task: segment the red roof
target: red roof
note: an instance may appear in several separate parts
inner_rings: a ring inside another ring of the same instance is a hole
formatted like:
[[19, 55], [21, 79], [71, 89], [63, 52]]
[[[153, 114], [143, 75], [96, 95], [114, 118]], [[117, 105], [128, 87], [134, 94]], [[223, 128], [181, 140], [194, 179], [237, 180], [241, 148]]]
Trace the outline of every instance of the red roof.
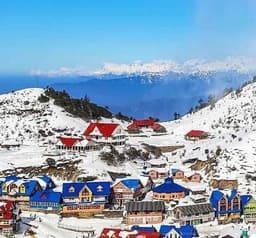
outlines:
[[152, 127], [155, 123], [155, 120], [153, 119], [146, 119], [142, 120], [134, 120], [132, 124], [131, 124], [126, 128], [131, 129], [135, 129], [139, 127], [150, 127], [148, 126]]
[[112, 123], [101, 123], [97, 122], [95, 123], [90, 123], [90, 124], [87, 128], [84, 133], [85, 136], [89, 136], [93, 131], [95, 128], [99, 128], [98, 129], [102, 135], [102, 136], [107, 137], [113, 136], [112, 135], [114, 131], [119, 125], [120, 124]]
[[186, 136], [191, 137], [200, 137], [204, 134], [206, 133], [206, 132], [199, 130], [193, 130], [189, 131], [186, 135]]
[[134, 120], [133, 123], [134, 124], [137, 126], [143, 126], [141, 127], [146, 126], [152, 126], [155, 122], [155, 120], [153, 119], [146, 119], [142, 120]]
[[133, 234], [128, 236], [128, 238], [160, 238], [160, 233], [158, 232], [152, 232], [140, 231], [136, 234]]
[[121, 229], [113, 228], [104, 228], [101, 233], [99, 237], [100, 238], [122, 238], [119, 235], [119, 234], [121, 231]]
[[161, 128], [161, 125], [157, 123], [155, 123], [150, 127], [154, 130], [157, 130]]
[[64, 145], [69, 148], [73, 146], [77, 141], [81, 141], [83, 140], [82, 138], [68, 137], [59, 137], [59, 138]]
[[133, 124], [128, 125], [127, 129], [129, 130], [138, 129], [138, 125], [137, 127], [136, 125], [132, 123]]
[[0, 201], [0, 211], [3, 215], [3, 218], [6, 219], [12, 219], [13, 216], [12, 209], [14, 205], [13, 201], [10, 201], [6, 200], [4, 201]]
[[123, 236], [120, 236], [120, 232], [127, 232], [127, 234], [126, 238], [160, 238], [160, 233], [158, 232], [152, 232], [138, 231], [135, 235], [135, 231], [127, 230], [123, 230], [115, 228], [104, 228], [101, 233], [99, 237], [100, 238], [123, 238]]

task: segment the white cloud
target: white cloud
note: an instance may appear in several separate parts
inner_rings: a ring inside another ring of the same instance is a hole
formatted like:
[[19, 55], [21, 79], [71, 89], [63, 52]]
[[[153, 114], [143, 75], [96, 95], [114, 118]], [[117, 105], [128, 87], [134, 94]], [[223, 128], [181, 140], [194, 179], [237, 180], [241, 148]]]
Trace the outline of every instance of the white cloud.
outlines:
[[38, 70], [32, 70], [31, 73], [32, 75], [53, 77], [60, 76], [82, 76], [94, 74], [100, 75], [109, 73], [117, 75], [126, 74], [156, 73], [165, 73], [169, 72], [184, 73], [195, 73], [199, 72], [204, 73], [216, 71], [231, 71], [229, 70], [237, 71], [243, 73], [252, 72], [256, 72], [256, 58], [238, 57], [228, 57], [222, 60], [216, 60], [212, 61], [199, 59], [191, 59], [186, 61], [182, 63], [178, 63], [172, 60], [162, 61], [158, 60], [151, 62], [143, 63], [139, 61], [134, 62], [130, 64], [105, 63], [101, 69], [93, 73], [88, 72], [82, 68], [70, 68], [62, 67], [58, 69], [46, 71]]
[[90, 73], [81, 67], [77, 68], [60, 67], [59, 69], [48, 70], [46, 71], [38, 69], [34, 70], [31, 70], [30, 74], [36, 76], [45, 76], [50, 77], [67, 76], [67, 77], [74, 76], [80, 76], [87, 75]]

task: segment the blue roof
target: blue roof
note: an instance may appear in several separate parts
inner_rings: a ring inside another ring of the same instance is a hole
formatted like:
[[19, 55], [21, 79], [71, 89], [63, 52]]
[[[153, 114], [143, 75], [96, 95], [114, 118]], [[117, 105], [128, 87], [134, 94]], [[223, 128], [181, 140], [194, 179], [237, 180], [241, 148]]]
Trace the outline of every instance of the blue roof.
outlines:
[[[38, 185], [39, 189], [41, 189], [40, 184], [35, 180], [25, 180], [21, 179], [20, 178], [21, 182], [17, 187], [23, 185], [25, 188], [25, 193], [22, 193], [18, 191], [17, 190], [15, 194], [18, 196], [31, 196], [35, 191], [36, 193], [36, 188]], [[7, 181], [11, 181], [14, 179], [10, 179], [10, 177], [8, 178], [9, 180]], [[2, 194], [3, 193], [2, 190], [2, 186], [1, 189], [0, 193]], [[15, 180], [15, 181], [12, 182], [14, 183], [18, 181], [19, 180]], [[18, 178], [17, 176], [16, 178]], [[6, 192], [5, 193], [6, 195]]]
[[[86, 183], [84, 182], [74, 182], [70, 183], [63, 183], [62, 194], [63, 194], [63, 198], [67, 197], [71, 198], [69, 197], [78, 197], [79, 193], [83, 187], [84, 187]], [[69, 191], [72, 186], [74, 188], [74, 192], [71, 192]]]
[[86, 184], [87, 186], [91, 191], [94, 196], [109, 196], [111, 191], [110, 188], [110, 182], [102, 181], [90, 181], [92, 182], [87, 182]]
[[160, 229], [159, 231], [162, 236], [164, 236], [174, 229], [182, 238], [187, 238], [198, 237], [198, 233], [196, 229], [192, 226], [190, 225], [186, 225], [178, 227], [176, 227], [173, 225], [161, 225]]
[[160, 228], [159, 233], [160, 231], [160, 234], [164, 236], [168, 233], [173, 229], [175, 229], [175, 226], [173, 225], [161, 225]]
[[151, 232], [155, 232], [158, 230], [153, 226], [147, 227], [137, 226], [139, 225], [135, 225], [131, 227], [131, 230], [142, 231]]
[[39, 178], [44, 181], [47, 185], [46, 188], [55, 188], [56, 186], [53, 181], [52, 178], [46, 175], [42, 175], [44, 176], [37, 176], [37, 178]]
[[233, 200], [234, 198], [237, 194], [237, 190], [236, 189], [232, 189], [231, 192], [230, 196], [228, 196], [229, 201]]
[[179, 169], [171, 169], [172, 176], [173, 175], [175, 175], [178, 170]]
[[189, 190], [186, 188], [173, 182], [173, 179], [171, 178], [166, 178], [164, 183], [154, 188], [153, 187], [153, 192], [162, 193], [168, 193], [183, 192], [188, 193]]
[[135, 190], [140, 187], [141, 183], [142, 182], [138, 179], [124, 179], [120, 181], [127, 187], [131, 189]]
[[[26, 182], [22, 183], [25, 187], [25, 196], [31, 196], [35, 190], [36, 186], [39, 186], [40, 187], [39, 183], [37, 182], [39, 181], [34, 180], [30, 180], [28, 181], [24, 181]], [[24, 193], [17, 193], [17, 195], [24, 195]]]
[[220, 191], [218, 190], [214, 190], [211, 194], [210, 201], [211, 205], [215, 208], [219, 207], [218, 206], [218, 204], [219, 200], [225, 195]]
[[21, 179], [21, 178], [15, 175], [10, 175], [5, 177], [5, 182], [12, 181], [10, 180], [16, 181], [20, 179]]
[[183, 226], [182, 226], [178, 229], [180, 234], [183, 238], [188, 238], [197, 237], [199, 236], [197, 231], [193, 226], [189, 225], [185, 225]]
[[241, 202], [241, 208], [243, 209], [248, 203], [252, 198], [252, 195], [242, 195], [240, 196]]
[[237, 194], [237, 190], [235, 189], [231, 190], [231, 191], [229, 196], [224, 194], [221, 190], [214, 190], [211, 195], [210, 200], [211, 205], [216, 209], [218, 208], [218, 203], [225, 195], [226, 197], [227, 198], [229, 202], [233, 200]]
[[51, 190], [47, 190], [43, 191], [39, 191], [34, 194], [30, 199], [30, 202], [49, 202], [60, 203], [61, 201], [62, 194], [59, 192], [55, 192]]

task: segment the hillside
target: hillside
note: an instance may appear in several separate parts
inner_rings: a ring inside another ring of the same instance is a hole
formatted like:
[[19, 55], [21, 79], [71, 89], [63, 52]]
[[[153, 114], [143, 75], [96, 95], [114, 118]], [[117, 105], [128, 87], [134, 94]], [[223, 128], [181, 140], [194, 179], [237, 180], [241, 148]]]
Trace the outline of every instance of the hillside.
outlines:
[[[214, 104], [194, 113], [185, 116], [178, 120], [162, 123], [169, 133], [159, 136], [137, 137], [128, 137], [127, 145], [120, 153], [132, 147], [145, 152], [145, 144], [167, 148], [180, 148], [176, 150], [163, 153], [164, 158], [168, 163], [170, 169], [177, 168], [188, 170], [191, 166], [203, 175], [203, 180], [207, 183], [214, 179], [238, 179], [238, 189], [243, 192], [247, 192], [249, 188], [255, 192], [256, 187], [255, 178], [256, 153], [255, 149], [256, 127], [255, 123], [256, 117], [256, 83], [252, 83], [239, 90], [231, 93]], [[5, 159], [0, 161], [1, 170], [9, 169], [10, 174], [12, 170], [18, 173], [26, 173], [25, 167], [38, 172], [49, 172], [58, 177], [64, 176], [60, 181], [64, 179], [73, 179], [77, 176], [89, 176], [110, 179], [108, 171], [128, 173], [134, 176], [139, 176], [143, 170], [139, 159], [136, 162], [125, 160], [118, 164], [111, 165], [99, 158], [100, 151], [89, 152], [84, 155], [68, 153], [54, 157], [59, 167], [59, 172], [47, 169], [46, 159], [52, 156], [44, 156], [45, 151], [55, 152], [54, 146], [57, 136], [64, 134], [80, 135], [87, 127], [88, 122], [73, 116], [55, 104], [53, 98], [45, 103], [40, 103], [37, 98], [44, 93], [44, 89], [27, 89], [0, 96], [0, 115], [2, 120], [1, 129], [1, 144], [21, 143], [20, 149], [0, 149], [0, 156]], [[204, 140], [190, 141], [185, 140], [184, 135], [192, 129], [203, 130], [210, 133], [210, 137]], [[106, 119], [102, 121], [116, 121], [125, 129], [129, 123], [113, 119]], [[72, 165], [67, 175], [66, 171], [67, 163]], [[145, 131], [145, 136], [149, 132]], [[151, 158], [155, 157], [151, 153]]]
[[[1, 170], [8, 174], [15, 172], [16, 174], [47, 173], [49, 172], [58, 177], [59, 176], [64, 178], [73, 179], [80, 174], [86, 174], [94, 176], [99, 174], [106, 173], [105, 167], [105, 163], [97, 160], [98, 152], [92, 152], [87, 155], [89, 157], [79, 156], [73, 153], [60, 155], [55, 150], [56, 138], [61, 135], [81, 135], [89, 123], [67, 112], [62, 107], [55, 105], [54, 99], [50, 99], [45, 102], [41, 102], [37, 99], [45, 95], [45, 90], [36, 88], [31, 88], [6, 94], [0, 95], [0, 110], [1, 124], [0, 143], [4, 148], [0, 148], [0, 156], [5, 159], [0, 161]], [[52, 156], [60, 166], [55, 170], [47, 166], [46, 159]], [[104, 121], [115, 121], [120, 122], [116, 119], [104, 119]], [[16, 145], [20, 147], [7, 149]], [[70, 171], [66, 167], [71, 164]], [[109, 166], [109, 169], [116, 169]]]
[[[199, 168], [203, 174], [206, 172], [206, 176], [204, 176], [204, 180], [208, 182], [213, 179], [238, 179], [238, 187], [240, 191], [246, 192], [250, 190], [256, 192], [255, 174], [256, 156], [255, 137], [256, 139], [256, 127], [255, 123], [256, 117], [256, 83], [252, 83], [239, 90], [234, 91], [211, 106], [209, 106], [195, 113], [186, 115], [179, 120], [163, 123], [163, 125], [168, 129], [169, 135], [161, 137], [161, 139], [152, 137], [144, 140], [144, 142], [153, 145], [185, 145], [185, 148], [180, 150], [174, 155], [169, 154], [170, 167], [181, 168], [190, 166], [193, 164], [188, 164], [184, 167], [184, 162], [190, 159], [195, 159], [199, 161], [205, 161]], [[192, 129], [201, 130], [211, 133], [209, 139], [194, 141], [188, 141], [184, 139], [184, 135]], [[211, 164], [210, 171], [204, 170], [210, 163], [209, 157], [215, 161]]]

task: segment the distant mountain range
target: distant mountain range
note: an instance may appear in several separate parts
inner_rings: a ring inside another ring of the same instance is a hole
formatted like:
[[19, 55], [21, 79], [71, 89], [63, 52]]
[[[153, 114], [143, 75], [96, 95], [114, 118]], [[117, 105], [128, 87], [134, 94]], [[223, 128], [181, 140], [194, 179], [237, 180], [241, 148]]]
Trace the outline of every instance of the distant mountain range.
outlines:
[[30, 76], [0, 76], [0, 91], [3, 93], [14, 90], [30, 87], [43, 87], [50, 86], [58, 90], [65, 90], [74, 97], [79, 98], [87, 97], [93, 102], [103, 106], [107, 106], [112, 112], [116, 113], [120, 112], [138, 119], [151, 116], [164, 120], [168, 120], [172, 119], [175, 112], [182, 115], [189, 111], [191, 107], [195, 107], [200, 99], [206, 101], [209, 95], [220, 95], [227, 88], [231, 88], [235, 89], [241, 86], [245, 82], [252, 79], [256, 72], [256, 60], [242, 57], [236, 58], [229, 57], [221, 61], [214, 61], [190, 60], [180, 64], [173, 61], [155, 61], [151, 63], [143, 63], [137, 62], [130, 64], [117, 64], [109, 63], [104, 65], [103, 68], [89, 75], [80, 69], [76, 69], [62, 68], [45, 72], [39, 70], [33, 71]]
[[219, 95], [227, 88], [237, 88], [253, 77], [248, 73], [241, 73], [234, 71], [229, 71], [225, 72], [213, 72], [206, 74], [202, 74], [198, 73], [192, 74], [169, 72], [163, 75], [155, 74], [140, 74], [118, 75], [108, 74], [97, 76], [90, 76], [83, 78], [78, 82], [60, 82], [52, 84], [55, 89], [68, 91], [73, 97], [82, 97], [86, 96], [92, 101], [104, 106], [108, 106], [115, 113], [120, 112], [138, 118], [143, 118], [151, 116], [164, 120], [168, 120], [173, 119], [174, 113], [185, 114], [193, 107], [197, 105], [200, 99], [207, 100], [209, 95]]

